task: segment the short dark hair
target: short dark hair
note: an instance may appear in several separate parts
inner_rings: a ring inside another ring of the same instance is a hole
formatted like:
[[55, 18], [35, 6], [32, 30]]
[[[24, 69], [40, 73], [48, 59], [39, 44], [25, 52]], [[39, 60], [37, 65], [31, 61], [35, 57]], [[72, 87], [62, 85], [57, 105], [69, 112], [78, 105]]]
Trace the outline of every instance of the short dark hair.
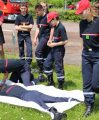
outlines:
[[28, 7], [26, 2], [21, 2], [20, 5], [20, 7], [24, 7], [22, 6], [27, 7]]
[[35, 7], [35, 9], [39, 9], [39, 10], [43, 9], [43, 6], [41, 4], [37, 4]]

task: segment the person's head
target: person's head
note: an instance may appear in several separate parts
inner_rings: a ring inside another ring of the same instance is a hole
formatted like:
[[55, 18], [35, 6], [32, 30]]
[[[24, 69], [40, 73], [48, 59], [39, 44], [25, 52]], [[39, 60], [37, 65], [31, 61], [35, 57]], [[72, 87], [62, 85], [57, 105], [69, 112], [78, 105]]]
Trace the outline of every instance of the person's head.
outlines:
[[27, 13], [28, 7], [26, 3], [21, 3], [20, 6], [20, 10], [22, 15], [26, 15]]
[[37, 4], [35, 7], [35, 11], [37, 16], [43, 16], [44, 14], [44, 9], [42, 5], [41, 4]]
[[98, 15], [99, 17], [99, 1], [98, 1], [96, 2], [95, 2], [93, 6], [93, 10], [95, 11], [96, 15]]
[[47, 12], [48, 14], [48, 5], [46, 3], [42, 2], [40, 2], [40, 6], [41, 4], [43, 8], [46, 14]]
[[80, 1], [79, 1], [77, 5], [76, 12], [75, 14], [79, 15], [83, 18], [81, 19], [87, 19], [89, 21], [93, 19], [95, 15], [91, 7], [90, 1], [88, 0], [82, 0]]
[[57, 25], [59, 21], [59, 14], [56, 12], [49, 12], [47, 15], [47, 23], [49, 23], [53, 26], [57, 26]]

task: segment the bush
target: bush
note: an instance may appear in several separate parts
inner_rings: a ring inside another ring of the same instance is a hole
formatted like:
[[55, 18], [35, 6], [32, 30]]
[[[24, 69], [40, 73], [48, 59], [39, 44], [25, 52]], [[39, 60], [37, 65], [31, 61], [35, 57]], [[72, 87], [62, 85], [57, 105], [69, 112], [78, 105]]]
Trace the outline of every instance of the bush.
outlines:
[[75, 10], [70, 10], [56, 9], [52, 9], [49, 11], [57, 11], [58, 12], [60, 16], [60, 20], [66, 20], [67, 22], [67, 20], [76, 22], [80, 20], [80, 17], [76, 15], [75, 14]]
[[[60, 16], [60, 20], [64, 20], [67, 21], [68, 20], [76, 22], [80, 20], [80, 17], [76, 15], [75, 14], [75, 10], [65, 10], [62, 8], [52, 8], [48, 10], [51, 11], [57, 11], [58, 12]], [[31, 4], [33, 4], [33, 5], [29, 7], [29, 11], [31, 15], [35, 18], [36, 18], [35, 9], [34, 10], [36, 3], [37, 2]], [[31, 2], [33, 1], [31, 0], [30, 0]], [[35, 4], [35, 5], [34, 6], [34, 4]]]
[[64, 5], [64, 0], [51, 0], [47, 3], [50, 4], [52, 4], [57, 7], [63, 7]]

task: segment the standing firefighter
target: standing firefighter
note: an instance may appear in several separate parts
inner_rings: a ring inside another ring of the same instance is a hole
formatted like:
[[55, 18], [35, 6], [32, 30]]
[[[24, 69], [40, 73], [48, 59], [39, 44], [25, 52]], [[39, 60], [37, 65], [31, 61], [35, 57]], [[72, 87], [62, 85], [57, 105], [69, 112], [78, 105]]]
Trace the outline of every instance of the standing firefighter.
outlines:
[[33, 20], [32, 16], [26, 12], [28, 11], [27, 8], [27, 4], [25, 3], [21, 3], [20, 6], [21, 14], [16, 18], [15, 25], [15, 29], [18, 30], [18, 37], [19, 51], [19, 55], [22, 59], [23, 58], [25, 57], [24, 48], [24, 40], [26, 44], [27, 58], [27, 60], [25, 60], [29, 63], [27, 64], [31, 64], [32, 58], [32, 44], [31, 39], [30, 32], [32, 28], [34, 23]]
[[38, 38], [38, 43], [35, 53], [37, 64], [39, 68], [40, 76], [38, 77], [42, 77], [43, 69], [43, 65], [44, 61], [46, 58], [48, 54], [50, 49], [49, 48], [47, 45], [47, 43], [49, 39], [51, 27], [50, 26], [47, 22], [47, 14], [44, 9], [42, 5], [38, 4], [35, 6], [35, 10], [37, 15], [37, 27], [34, 39], [33, 40], [33, 44], [35, 45], [37, 44], [37, 40]]
[[65, 48], [64, 46], [67, 42], [67, 38], [68, 40], [65, 28], [59, 20], [59, 16], [57, 12], [49, 12], [47, 16], [47, 22], [51, 24], [54, 28], [54, 31], [53, 40], [48, 41], [47, 45], [52, 48], [51, 49], [51, 50], [47, 57], [46, 61], [44, 63], [44, 71], [46, 75], [47, 73], [48, 79], [48, 83], [49, 81], [48, 85], [54, 85], [53, 77], [53, 73], [52, 68], [54, 62], [55, 64], [55, 66], [57, 74], [58, 84], [59, 82], [58, 88], [63, 89], [64, 77], [64, 73], [63, 60], [65, 52]]
[[93, 14], [93, 9], [92, 9], [89, 1], [87, 0], [81, 0], [78, 4], [76, 14], [79, 14], [82, 18], [81, 22], [80, 23], [80, 35], [83, 40], [83, 44], [82, 59], [82, 68], [83, 84], [83, 92], [85, 99], [86, 110], [84, 114], [85, 118], [86, 117], [91, 114], [91, 113], [93, 109], [95, 98], [95, 92], [98, 93], [99, 93], [99, 17], [95, 16], [97, 14]]

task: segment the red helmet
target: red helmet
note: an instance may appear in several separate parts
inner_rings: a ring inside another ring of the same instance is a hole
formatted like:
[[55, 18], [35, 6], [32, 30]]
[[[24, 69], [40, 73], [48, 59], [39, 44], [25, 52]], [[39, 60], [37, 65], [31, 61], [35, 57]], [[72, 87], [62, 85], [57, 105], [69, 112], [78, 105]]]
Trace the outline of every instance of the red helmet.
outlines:
[[90, 1], [88, 0], [83, 0], [79, 1], [77, 5], [77, 9], [75, 13], [76, 14], [80, 14], [81, 13], [88, 8], [90, 8]]
[[57, 17], [60, 15], [56, 12], [49, 12], [47, 15], [47, 23], [52, 22], [50, 21]]

